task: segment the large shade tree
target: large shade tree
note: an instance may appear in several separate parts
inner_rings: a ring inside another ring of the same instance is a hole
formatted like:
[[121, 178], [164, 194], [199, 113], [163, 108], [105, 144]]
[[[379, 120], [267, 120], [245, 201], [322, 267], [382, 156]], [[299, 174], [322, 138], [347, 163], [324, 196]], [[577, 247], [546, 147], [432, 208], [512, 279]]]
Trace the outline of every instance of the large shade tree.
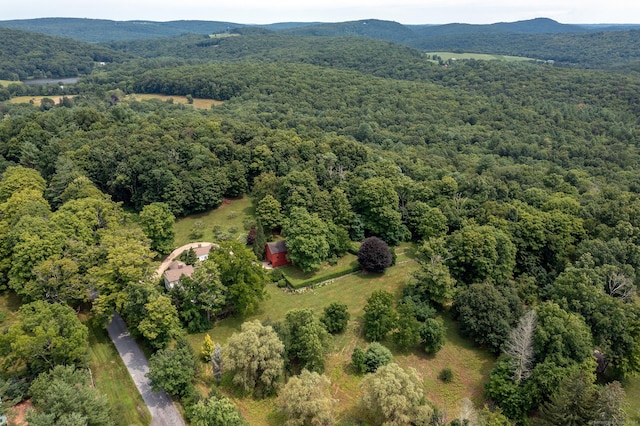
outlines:
[[330, 382], [326, 376], [303, 369], [300, 375], [291, 377], [280, 393], [278, 401], [280, 407], [287, 419], [284, 426], [300, 426], [309, 425], [328, 426], [335, 423], [335, 412], [337, 401], [331, 397]]
[[317, 214], [311, 214], [304, 208], [297, 207], [292, 209], [290, 216], [290, 223], [282, 230], [286, 237], [286, 243], [288, 250], [288, 258], [297, 266], [304, 271], [308, 272], [318, 268], [321, 262], [325, 260], [329, 255], [330, 246], [327, 240], [328, 229], [326, 224], [319, 218]]
[[414, 369], [404, 370], [395, 363], [380, 367], [375, 373], [366, 376], [361, 385], [363, 391], [362, 395], [361, 404], [367, 414], [368, 419], [372, 425], [398, 426], [412, 424], [428, 424], [433, 410], [425, 402], [424, 393], [421, 381]]
[[52, 304], [42, 301], [37, 301], [20, 307], [17, 314], [17, 321], [10, 326], [5, 334], [0, 335], [0, 347], [5, 356], [16, 366], [25, 365], [30, 373], [38, 373], [49, 370], [57, 365], [82, 365], [85, 361], [86, 353], [88, 349], [88, 330], [79, 320], [74, 310], [66, 305]]
[[252, 392], [256, 395], [270, 394], [276, 389], [278, 382], [284, 371], [284, 363], [283, 359], [284, 345], [271, 326], [263, 326], [258, 320], [243, 323], [239, 333], [234, 333], [229, 339], [223, 351], [223, 357], [226, 370], [231, 373], [235, 384], [247, 392]]
[[151, 241], [151, 248], [155, 251], [162, 255], [168, 254], [173, 250], [175, 233], [174, 226], [175, 218], [168, 204], [159, 202], [155, 202], [148, 205], [144, 206], [139, 216], [142, 230]]

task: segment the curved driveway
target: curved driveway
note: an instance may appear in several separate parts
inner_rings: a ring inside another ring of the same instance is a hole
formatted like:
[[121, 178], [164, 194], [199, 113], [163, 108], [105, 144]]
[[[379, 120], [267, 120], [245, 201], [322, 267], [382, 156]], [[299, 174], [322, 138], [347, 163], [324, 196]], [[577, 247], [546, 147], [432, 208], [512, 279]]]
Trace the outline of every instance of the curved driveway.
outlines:
[[171, 252], [161, 264], [158, 268], [155, 273], [158, 279], [160, 278], [171, 262], [177, 257], [185, 250], [192, 248], [196, 248], [199, 246], [203, 246], [203, 247], [215, 245], [210, 242], [196, 242], [194, 243], [190, 243], [182, 246], [178, 248]]

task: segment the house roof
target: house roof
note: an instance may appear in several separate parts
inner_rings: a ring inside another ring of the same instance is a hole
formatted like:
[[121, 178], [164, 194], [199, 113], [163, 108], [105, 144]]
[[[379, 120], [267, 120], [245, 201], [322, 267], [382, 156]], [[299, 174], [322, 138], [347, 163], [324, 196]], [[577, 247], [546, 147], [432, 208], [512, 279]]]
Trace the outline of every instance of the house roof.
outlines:
[[274, 254], [286, 252], [288, 251], [286, 245], [285, 240], [280, 240], [280, 241], [268, 243], [267, 244], [269, 248], [271, 253]]
[[172, 261], [169, 267], [165, 272], [165, 276], [168, 282], [174, 282], [179, 280], [182, 275], [190, 277], [194, 270], [193, 266], [184, 264], [183, 262], [177, 261]]
[[201, 257], [201, 256], [209, 254], [212, 247], [211, 245], [208, 245], [204, 246], [200, 246], [196, 247], [193, 249], [197, 257]]

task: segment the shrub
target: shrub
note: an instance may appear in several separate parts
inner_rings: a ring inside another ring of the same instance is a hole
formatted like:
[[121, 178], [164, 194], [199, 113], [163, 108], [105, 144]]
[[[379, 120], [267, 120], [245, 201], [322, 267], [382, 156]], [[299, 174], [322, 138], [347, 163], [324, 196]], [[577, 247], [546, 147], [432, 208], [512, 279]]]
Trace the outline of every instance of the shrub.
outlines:
[[256, 240], [257, 232], [256, 228], [251, 228], [247, 234], [247, 239], [246, 243], [249, 245], [253, 245]]
[[364, 354], [364, 360], [365, 372], [370, 373], [375, 373], [380, 366], [386, 365], [390, 363], [392, 359], [392, 354], [388, 348], [377, 342], [375, 342], [370, 344]]
[[329, 333], [334, 334], [342, 332], [346, 327], [350, 316], [347, 305], [334, 302], [327, 306], [324, 310], [323, 316], [321, 317], [321, 321]]
[[192, 226], [190, 230], [189, 237], [193, 240], [197, 240], [201, 239], [204, 235], [204, 225], [202, 221], [198, 220]]
[[392, 264], [392, 255], [387, 243], [376, 237], [369, 237], [363, 241], [358, 252], [358, 261], [363, 269], [369, 272], [381, 273]]
[[[430, 301], [421, 300], [418, 295], [412, 296], [406, 295], [400, 300], [400, 305], [405, 305], [410, 306], [416, 319], [421, 322], [423, 322], [430, 318], [434, 318], [437, 313], [436, 309], [428, 302]], [[404, 293], [407, 293], [406, 289], [411, 287], [406, 287]]]
[[351, 358], [352, 365], [354, 369], [357, 373], [364, 374], [366, 371], [365, 359], [365, 355], [364, 351], [360, 348], [356, 347], [353, 352]]
[[446, 330], [443, 323], [435, 319], [430, 318], [425, 321], [420, 330], [420, 337], [425, 351], [430, 354], [435, 354], [442, 348], [445, 342], [445, 334]]
[[445, 383], [449, 383], [453, 381], [454, 376], [452, 371], [450, 368], [446, 368], [444, 369], [443, 369], [439, 372], [438, 377], [441, 381]]

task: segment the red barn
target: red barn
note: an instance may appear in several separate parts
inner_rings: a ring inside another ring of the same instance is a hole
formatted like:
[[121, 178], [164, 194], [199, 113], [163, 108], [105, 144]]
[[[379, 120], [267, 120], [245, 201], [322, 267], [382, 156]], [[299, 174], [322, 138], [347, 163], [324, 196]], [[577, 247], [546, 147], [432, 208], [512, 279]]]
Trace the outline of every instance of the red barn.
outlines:
[[287, 248], [284, 240], [275, 242], [267, 243], [266, 248], [266, 260], [271, 263], [272, 267], [277, 267], [291, 264], [291, 261], [288, 260], [286, 256], [287, 254]]

